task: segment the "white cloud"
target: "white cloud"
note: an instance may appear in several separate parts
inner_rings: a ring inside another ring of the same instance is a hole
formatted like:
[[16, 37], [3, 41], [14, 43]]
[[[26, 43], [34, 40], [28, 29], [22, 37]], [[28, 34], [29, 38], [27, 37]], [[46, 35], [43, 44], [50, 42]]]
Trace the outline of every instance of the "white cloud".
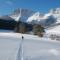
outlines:
[[6, 4], [11, 5], [13, 5], [13, 2], [11, 1], [6, 1]]

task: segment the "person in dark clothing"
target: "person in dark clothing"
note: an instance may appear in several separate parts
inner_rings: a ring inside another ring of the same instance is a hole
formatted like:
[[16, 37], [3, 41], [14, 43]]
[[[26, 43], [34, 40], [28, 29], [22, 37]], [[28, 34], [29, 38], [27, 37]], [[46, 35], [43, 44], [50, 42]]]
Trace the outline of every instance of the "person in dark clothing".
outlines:
[[23, 35], [22, 38], [23, 39], [24, 39]]

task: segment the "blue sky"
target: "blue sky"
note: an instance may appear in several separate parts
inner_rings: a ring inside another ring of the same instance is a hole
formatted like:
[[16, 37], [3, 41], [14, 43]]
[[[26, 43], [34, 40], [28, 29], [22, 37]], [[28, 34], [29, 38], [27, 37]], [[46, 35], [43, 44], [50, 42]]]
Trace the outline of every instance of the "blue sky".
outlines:
[[0, 0], [0, 15], [5, 15], [11, 13], [14, 9], [19, 8], [24, 8], [31, 9], [31, 10], [43, 12], [44, 13], [49, 11], [47, 10], [51, 10], [49, 9], [60, 7], [60, 0]]

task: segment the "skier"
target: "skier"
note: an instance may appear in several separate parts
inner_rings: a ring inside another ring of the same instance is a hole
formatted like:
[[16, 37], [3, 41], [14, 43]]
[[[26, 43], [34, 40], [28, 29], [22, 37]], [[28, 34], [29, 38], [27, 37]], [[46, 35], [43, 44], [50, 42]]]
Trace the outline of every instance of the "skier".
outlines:
[[24, 39], [23, 35], [22, 38], [23, 39]]

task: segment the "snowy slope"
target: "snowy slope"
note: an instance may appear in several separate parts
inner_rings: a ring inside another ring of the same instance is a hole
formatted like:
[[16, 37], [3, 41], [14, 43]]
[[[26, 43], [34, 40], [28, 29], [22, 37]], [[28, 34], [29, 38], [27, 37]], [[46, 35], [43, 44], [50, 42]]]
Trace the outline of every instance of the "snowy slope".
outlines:
[[55, 34], [60, 35], [60, 25], [57, 25], [46, 29], [46, 34]]
[[40, 38], [37, 36], [22, 34], [16, 33], [12, 33], [2, 32], [0, 34], [0, 60], [18, 60], [22, 57], [20, 55], [21, 51], [19, 50], [21, 50], [20, 46], [21, 42], [21, 36], [23, 35], [24, 36], [23, 45], [23, 59], [26, 60], [60, 60], [60, 42], [56, 41], [53, 41], [49, 39], [45, 38]]

